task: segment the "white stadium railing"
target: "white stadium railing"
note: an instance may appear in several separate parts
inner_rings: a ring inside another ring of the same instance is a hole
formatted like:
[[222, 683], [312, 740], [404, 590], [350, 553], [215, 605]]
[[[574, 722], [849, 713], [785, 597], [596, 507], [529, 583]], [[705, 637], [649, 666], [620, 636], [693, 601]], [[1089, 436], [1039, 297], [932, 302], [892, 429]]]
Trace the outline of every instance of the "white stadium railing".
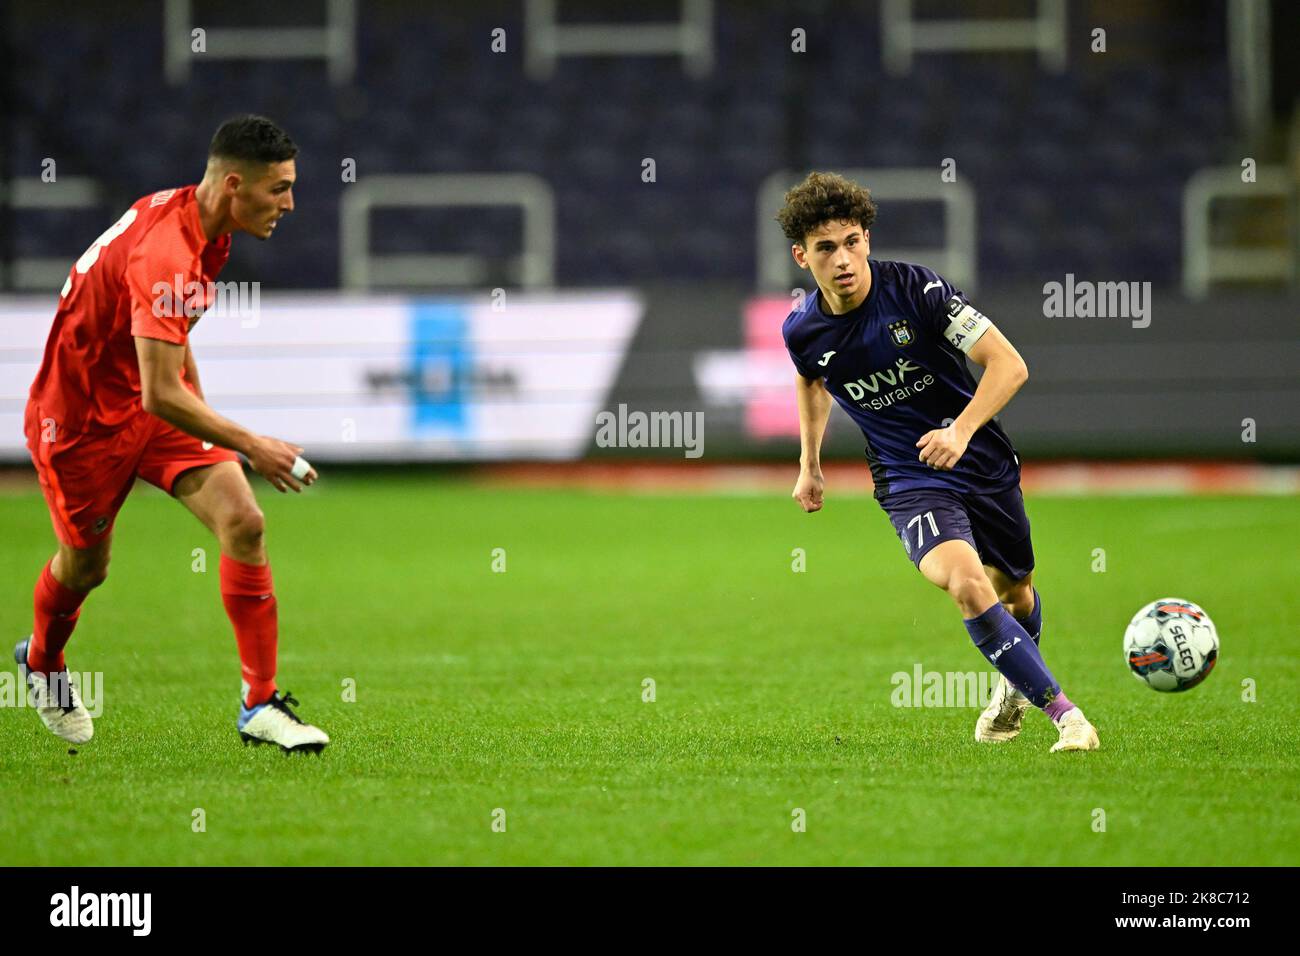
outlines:
[[1032, 50], [1037, 52], [1042, 67], [1053, 72], [1063, 72], [1066, 64], [1066, 17], [1065, 0], [1037, 0], [1035, 14], [1025, 18], [980, 18], [915, 20], [912, 0], [881, 0], [883, 58], [885, 69], [892, 74], [904, 74], [910, 71], [914, 55], [919, 52], [954, 52]]
[[1211, 284], [1217, 281], [1270, 280], [1292, 281], [1296, 279], [1296, 252], [1290, 246], [1296, 233], [1296, 223], [1292, 221], [1286, 230], [1288, 246], [1267, 248], [1254, 245], [1212, 243], [1211, 236], [1214, 203], [1224, 200], [1253, 200], [1270, 197], [1283, 199], [1289, 219], [1295, 217], [1296, 189], [1283, 166], [1261, 166], [1257, 168], [1255, 182], [1243, 182], [1241, 168], [1228, 166], [1202, 169], [1192, 175], [1183, 190], [1183, 289], [1188, 298], [1203, 299], [1208, 295]]
[[427, 174], [366, 176], [346, 188], [340, 204], [340, 273], [342, 286], [352, 291], [375, 288], [466, 287], [482, 285], [489, 275], [489, 264], [485, 257], [464, 254], [432, 253], [373, 254], [370, 249], [370, 213], [379, 208], [516, 207], [523, 209], [523, 252], [508, 263], [508, 278], [525, 289], [554, 286], [555, 252], [555, 219], [553, 190], [543, 178], [528, 173], [486, 174]]
[[526, 0], [524, 33], [526, 70], [533, 79], [544, 79], [552, 75], [558, 58], [564, 56], [624, 56], [681, 55], [687, 74], [696, 77], [708, 75], [713, 67], [713, 0], [682, 0], [680, 21], [670, 22], [558, 23], [558, 0]]
[[[104, 201], [98, 179], [82, 176], [63, 176], [52, 182], [46, 182], [38, 177], [18, 177], [9, 181], [2, 206], [11, 209], [22, 210], [78, 209], [99, 207]], [[0, 288], [23, 290], [59, 289], [67, 277], [72, 264], [82, 250], [69, 250], [67, 255], [49, 257], [15, 256], [10, 261], [7, 275], [0, 262]]]
[[293, 26], [244, 28], [222, 27], [204, 27], [204, 50], [200, 53], [193, 50], [195, 24], [193, 18], [191, 0], [166, 0], [164, 16], [165, 75], [170, 84], [187, 83], [194, 60], [198, 57], [213, 59], [294, 59], [310, 58], [326, 60], [331, 82], [337, 85], [353, 80], [356, 67], [356, 0], [326, 0], [326, 23], [320, 27]]

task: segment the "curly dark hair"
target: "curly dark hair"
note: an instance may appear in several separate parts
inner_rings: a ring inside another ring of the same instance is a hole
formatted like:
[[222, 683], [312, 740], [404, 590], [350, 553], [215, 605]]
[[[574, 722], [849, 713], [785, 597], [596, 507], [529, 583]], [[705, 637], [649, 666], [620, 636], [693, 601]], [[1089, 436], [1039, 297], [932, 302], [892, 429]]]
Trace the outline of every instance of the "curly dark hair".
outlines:
[[274, 163], [296, 158], [298, 147], [285, 131], [268, 118], [252, 114], [230, 118], [217, 129], [210, 146], [209, 157], [266, 163]]
[[786, 237], [792, 242], [804, 245], [807, 235], [826, 222], [858, 222], [864, 230], [869, 229], [875, 220], [877, 210], [869, 190], [854, 183], [838, 174], [812, 171], [805, 180], [785, 194], [785, 204], [776, 217]]

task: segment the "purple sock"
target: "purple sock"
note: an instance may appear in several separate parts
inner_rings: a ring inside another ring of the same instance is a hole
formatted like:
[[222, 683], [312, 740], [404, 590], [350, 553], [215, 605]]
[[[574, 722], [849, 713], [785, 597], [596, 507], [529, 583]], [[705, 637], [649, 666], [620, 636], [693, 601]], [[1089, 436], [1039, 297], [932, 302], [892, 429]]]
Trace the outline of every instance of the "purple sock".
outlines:
[[1070, 710], [1075, 709], [1075, 706], [1062, 691], [1051, 699], [1043, 709], [1045, 714], [1051, 718], [1054, 722]]
[[[1037, 647], [1020, 623], [1000, 604], [996, 602], [978, 617], [963, 621], [974, 644], [1011, 684], [1042, 710], [1055, 700], [1065, 700], [1059, 686], [1044, 663]], [[1065, 699], [1066, 711], [1071, 706]]]
[[1025, 617], [1016, 619], [1032, 639], [1035, 644], [1039, 646], [1042, 624], [1041, 598], [1035, 587], [1033, 588], [1034, 602], [1033, 610]]

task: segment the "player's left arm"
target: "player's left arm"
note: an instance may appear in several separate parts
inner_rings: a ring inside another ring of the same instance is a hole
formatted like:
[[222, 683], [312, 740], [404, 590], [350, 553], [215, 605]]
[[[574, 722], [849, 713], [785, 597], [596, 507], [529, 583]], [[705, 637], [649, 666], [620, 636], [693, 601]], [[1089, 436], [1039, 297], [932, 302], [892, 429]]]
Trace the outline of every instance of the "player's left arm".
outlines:
[[1028, 369], [1021, 355], [999, 330], [990, 323], [966, 354], [985, 370], [970, 401], [949, 427], [928, 431], [917, 443], [920, 461], [940, 470], [951, 470], [964, 453], [971, 438], [977, 430], [1003, 409], [1028, 379]]
[[185, 380], [192, 386], [197, 396], [206, 403], [191, 347], [187, 341], [185, 354], [183, 364]]

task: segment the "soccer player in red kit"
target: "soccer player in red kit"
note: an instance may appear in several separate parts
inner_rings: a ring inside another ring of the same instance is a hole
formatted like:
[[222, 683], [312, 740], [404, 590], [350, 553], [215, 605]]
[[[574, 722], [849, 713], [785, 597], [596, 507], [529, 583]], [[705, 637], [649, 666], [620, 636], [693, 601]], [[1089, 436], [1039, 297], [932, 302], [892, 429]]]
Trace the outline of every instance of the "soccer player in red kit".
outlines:
[[[34, 633], [15, 648], [15, 657], [41, 719], [53, 733], [71, 743], [86, 743], [94, 733], [90, 716], [69, 678], [63, 654], [88, 593], [106, 580], [114, 519], [138, 476], [175, 497], [215, 534], [220, 544], [220, 591], [235, 634], [243, 673], [238, 729], [244, 742], [275, 742], [287, 751], [319, 751], [330, 740], [323, 731], [300, 720], [289, 707], [298, 702], [276, 690], [277, 606], [263, 535], [264, 521], [236, 452], [279, 491], [302, 491], [292, 472], [301, 448], [274, 438], [257, 436], [206, 405], [188, 336], [200, 313], [213, 303], [213, 282], [227, 260], [234, 231], [269, 239], [281, 217], [293, 210], [296, 144], [271, 120], [249, 115], [226, 121], [214, 134], [202, 183], [145, 195], [91, 245], [70, 271], [26, 409], [24, 431], [59, 543], [58, 551], [41, 571], [34, 593]], [[311, 485], [317, 474], [308, 470], [301, 482]]]

